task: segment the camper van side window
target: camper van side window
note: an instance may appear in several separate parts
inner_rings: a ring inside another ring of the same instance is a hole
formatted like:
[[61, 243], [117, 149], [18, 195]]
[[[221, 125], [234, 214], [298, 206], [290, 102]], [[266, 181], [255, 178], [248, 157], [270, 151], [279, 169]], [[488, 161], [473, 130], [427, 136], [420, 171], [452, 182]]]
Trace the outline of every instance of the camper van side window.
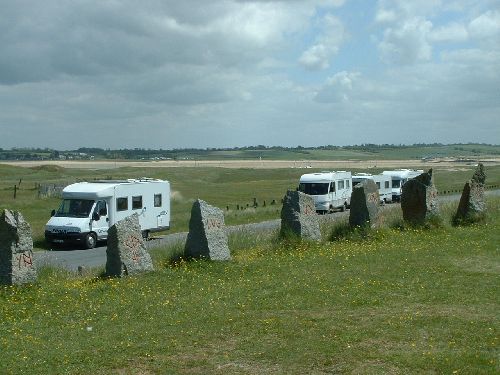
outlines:
[[389, 184], [390, 186], [389, 182], [390, 181], [385, 181], [385, 188], [389, 188]]
[[344, 189], [344, 181], [342, 180], [340, 181], [338, 181], [338, 190], [340, 190]]
[[122, 197], [116, 199], [116, 203], [117, 211], [124, 211], [128, 210], [128, 197]]
[[132, 209], [142, 209], [143, 205], [142, 204], [142, 196], [133, 196], [132, 199]]
[[350, 188], [350, 181], [349, 180], [345, 180], [347, 190], [348, 189]]
[[332, 182], [330, 188], [330, 192], [335, 192], [335, 182]]
[[160, 194], [155, 194], [154, 197], [154, 207], [161, 207], [162, 205], [162, 195]]
[[380, 182], [376, 182], [377, 188], [380, 189]]

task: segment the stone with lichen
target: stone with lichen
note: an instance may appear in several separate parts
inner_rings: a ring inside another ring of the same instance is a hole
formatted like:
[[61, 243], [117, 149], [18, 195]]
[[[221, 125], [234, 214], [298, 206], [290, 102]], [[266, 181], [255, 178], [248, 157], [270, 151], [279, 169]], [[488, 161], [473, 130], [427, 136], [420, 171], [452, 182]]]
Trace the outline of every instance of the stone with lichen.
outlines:
[[414, 178], [407, 181], [402, 187], [401, 202], [401, 206], [403, 213], [403, 219], [407, 222], [413, 225], [425, 225], [431, 221], [431, 220], [439, 218], [438, 201], [438, 193], [433, 181], [432, 168], [427, 172], [425, 172]]
[[303, 239], [313, 240], [317, 241], [321, 240], [321, 235], [318, 217], [316, 213], [314, 199], [308, 195], [298, 191], [288, 190], [283, 200], [283, 205], [281, 213], [281, 231], [282, 235], [286, 235], [286, 233], [291, 232], [299, 237]]
[[37, 271], [34, 263], [33, 254], [33, 245], [32, 234], [30, 225], [26, 222], [20, 212], [4, 209], [0, 217], [0, 284], [13, 285], [31, 284], [37, 281]]
[[460, 200], [457, 211], [453, 219], [453, 224], [470, 223], [479, 222], [485, 218], [486, 212], [486, 206], [484, 188], [486, 177], [483, 164], [479, 163], [471, 179], [465, 183]]
[[106, 274], [110, 276], [118, 277], [150, 271], [154, 269], [151, 257], [146, 248], [142, 234], [138, 216], [135, 212], [134, 214], [119, 221], [109, 228], [108, 233], [108, 244], [106, 252], [107, 257], [106, 266]]
[[368, 226], [372, 228], [378, 227], [380, 223], [379, 210], [380, 199], [377, 186], [373, 180], [366, 180], [353, 187], [353, 191], [351, 197], [350, 204], [349, 225], [352, 227], [361, 227]]
[[222, 210], [216, 207], [210, 205], [199, 198], [192, 206], [190, 222], [189, 223], [189, 229], [184, 252], [186, 257], [191, 258], [199, 258], [211, 260], [223, 261], [231, 259], [224, 219], [224, 215]]

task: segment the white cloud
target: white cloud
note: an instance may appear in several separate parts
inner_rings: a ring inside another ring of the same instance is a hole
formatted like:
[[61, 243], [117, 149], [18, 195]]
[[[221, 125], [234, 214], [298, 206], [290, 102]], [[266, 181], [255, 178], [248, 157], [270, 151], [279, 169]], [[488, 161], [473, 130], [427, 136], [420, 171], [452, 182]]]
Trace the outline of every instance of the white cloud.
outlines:
[[472, 37], [477, 38], [485, 38], [487, 39], [494, 38], [498, 41], [500, 41], [500, 11], [492, 11], [490, 10], [473, 19], [470, 23], [468, 28], [470, 33]]
[[378, 9], [375, 16], [375, 21], [378, 23], [391, 23], [397, 21], [398, 17], [397, 13], [393, 10], [384, 9], [382, 8], [383, 9]]
[[419, 18], [413, 18], [404, 22], [400, 25], [394, 28], [387, 28], [384, 32], [383, 39], [378, 46], [380, 52], [383, 60], [387, 62], [392, 62], [402, 64], [411, 64], [420, 61], [430, 61], [432, 53], [432, 48], [427, 38], [432, 28], [432, 22]]
[[315, 98], [316, 101], [321, 102], [345, 102], [351, 99], [351, 95], [353, 94], [353, 87], [355, 95], [359, 93], [361, 73], [357, 72], [352, 72], [342, 71], [328, 78], [325, 85], [318, 93]]
[[[67, 148], [83, 146], [110, 147], [212, 147], [256, 144], [313, 145], [329, 143], [348, 144], [367, 142], [391, 143], [429, 141], [469, 141], [500, 142], [496, 125], [500, 116], [498, 97], [500, 56], [497, 30], [498, 10], [492, 10], [490, 1], [466, 0], [434, 1], [383, 0], [373, 12], [373, 6], [347, 7], [337, 12], [344, 0], [190, 0], [104, 1], [92, 0], [65, 2], [47, 0], [43, 2], [4, 2], [0, 15], [0, 147], [33, 146]], [[378, 49], [369, 44], [369, 32], [375, 36]], [[81, 137], [83, 133], [98, 133], [98, 138]], [[366, 26], [366, 17], [372, 17], [375, 23]], [[390, 64], [380, 64], [380, 55]], [[319, 71], [311, 75], [304, 68]]]
[[311, 70], [321, 70], [329, 67], [331, 59], [337, 54], [342, 43], [345, 41], [346, 35], [344, 27], [341, 21], [331, 14], [326, 14], [321, 22], [321, 32], [316, 39], [315, 43], [302, 53], [299, 62], [304, 68]]
[[466, 28], [463, 24], [457, 23], [450, 23], [450, 24], [432, 29], [429, 35], [429, 40], [433, 42], [463, 42], [468, 40], [469, 34]]
[[375, 21], [383, 23], [388, 22], [396, 22], [410, 18], [419, 17], [427, 17], [435, 13], [440, 6], [444, 3], [440, 0], [379, 0], [377, 3], [377, 9], [375, 15]]
[[[498, 51], [485, 56], [464, 50], [446, 56], [445, 63], [429, 63], [396, 67], [377, 77], [367, 77], [356, 72], [341, 72], [327, 80], [319, 90], [315, 99], [320, 105], [331, 109], [333, 118], [332, 123], [341, 123], [363, 131], [350, 130], [358, 137], [358, 144], [370, 139], [376, 143], [384, 143], [384, 135], [388, 140], [396, 128], [403, 143], [428, 142], [445, 137], [450, 142], [466, 142], [470, 139], [482, 138], [486, 142], [499, 143], [500, 137], [495, 129], [498, 122], [494, 119], [500, 116], [500, 107], [497, 100], [500, 83], [500, 73], [496, 68], [500, 62], [500, 55]], [[484, 138], [486, 134], [490, 134], [490, 139]]]

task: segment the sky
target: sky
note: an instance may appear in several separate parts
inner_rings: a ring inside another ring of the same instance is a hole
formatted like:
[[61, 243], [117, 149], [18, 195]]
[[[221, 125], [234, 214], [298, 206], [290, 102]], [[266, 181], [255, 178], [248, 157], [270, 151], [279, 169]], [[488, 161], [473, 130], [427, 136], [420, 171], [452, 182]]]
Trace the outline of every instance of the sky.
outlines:
[[472, 142], [500, 144], [500, 0], [193, 0], [142, 0], [0, 0], [0, 147], [46, 147], [65, 150], [81, 147], [170, 149], [177, 148], [237, 147], [254, 145], [307, 146], [363, 144], [463, 143]]

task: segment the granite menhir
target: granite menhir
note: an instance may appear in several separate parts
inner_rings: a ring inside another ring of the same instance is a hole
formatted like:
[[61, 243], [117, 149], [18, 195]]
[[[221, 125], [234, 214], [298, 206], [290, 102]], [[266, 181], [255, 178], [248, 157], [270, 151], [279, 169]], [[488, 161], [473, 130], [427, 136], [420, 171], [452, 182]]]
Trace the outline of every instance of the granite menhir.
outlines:
[[106, 253], [107, 257], [106, 268], [106, 274], [110, 276], [118, 277], [150, 271], [154, 270], [151, 257], [146, 248], [142, 234], [138, 216], [135, 212], [134, 214], [124, 219], [119, 221], [109, 228], [108, 233], [108, 241]]
[[404, 220], [414, 225], [425, 225], [430, 219], [439, 215], [438, 204], [438, 193], [433, 181], [432, 170], [431, 168], [428, 172], [425, 172], [414, 178], [409, 180], [402, 186], [401, 205]]
[[372, 180], [367, 179], [353, 187], [353, 191], [351, 197], [350, 207], [349, 224], [352, 227], [359, 227], [368, 226], [374, 228], [380, 225], [379, 209], [380, 201], [378, 188], [375, 182]]
[[478, 222], [483, 219], [486, 213], [486, 206], [484, 188], [486, 177], [483, 164], [479, 163], [471, 180], [467, 181], [464, 186], [458, 208], [453, 220], [454, 224]]
[[0, 217], [0, 284], [13, 285], [31, 284], [37, 282], [37, 273], [33, 258], [33, 245], [32, 234], [30, 225], [26, 222], [20, 212], [4, 209]]
[[210, 205], [205, 201], [198, 199], [193, 203], [189, 225], [189, 230], [185, 246], [184, 254], [188, 258], [200, 258], [212, 260], [223, 261], [231, 259], [224, 219], [224, 215], [222, 210], [216, 207]]
[[303, 239], [319, 241], [321, 240], [321, 235], [318, 217], [316, 213], [314, 199], [308, 195], [298, 191], [288, 190], [283, 200], [283, 205], [281, 213], [281, 232], [283, 236], [289, 231]]

